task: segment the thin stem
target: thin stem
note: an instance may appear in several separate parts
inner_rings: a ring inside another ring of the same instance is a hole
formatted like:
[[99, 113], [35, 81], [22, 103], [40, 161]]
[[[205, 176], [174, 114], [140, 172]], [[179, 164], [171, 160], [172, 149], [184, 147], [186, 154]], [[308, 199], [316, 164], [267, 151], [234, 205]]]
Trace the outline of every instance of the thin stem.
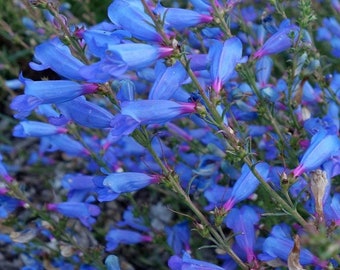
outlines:
[[215, 21], [220, 27], [222, 31], [223, 31], [227, 38], [230, 37], [232, 37], [232, 32], [231, 34], [230, 29], [225, 20], [225, 10], [222, 9], [216, 6], [215, 0], [210, 0], [210, 3], [213, 9], [214, 13], [214, 17]]
[[226, 242], [224, 236], [221, 236], [219, 233], [202, 213], [196, 206], [192, 201], [188, 195], [183, 189], [178, 181], [179, 177], [171, 172], [163, 163], [156, 153], [153, 149], [151, 145], [149, 145], [148, 150], [154, 159], [157, 163], [162, 169], [163, 173], [165, 173], [166, 179], [170, 182], [173, 189], [175, 193], [179, 194], [184, 200], [186, 204], [196, 216], [204, 227], [209, 230], [209, 231], [212, 236], [217, 242], [219, 247], [227, 252], [242, 269], [249, 269], [242, 261], [234, 252]]
[[156, 16], [155, 15], [150, 9], [148, 5], [145, 0], [141, 0], [142, 3], [146, 12], [152, 20], [154, 23], [155, 28], [157, 32], [161, 35], [162, 38], [164, 43], [168, 46], [171, 46], [172, 44], [170, 40], [164, 31], [162, 26], [159, 22]]
[[80, 57], [82, 61], [86, 64], [89, 64], [89, 60], [86, 57], [82, 48], [79, 43], [74, 37], [70, 31], [68, 26], [65, 24], [65, 20], [61, 17], [58, 11], [53, 4], [54, 3], [47, 3], [47, 8], [52, 14], [55, 18], [60, 26], [67, 40], [72, 44], [69, 46], [74, 55]]
[[241, 268], [242, 269], [248, 269], [248, 268], [243, 262], [234, 252], [230, 247], [228, 243], [227, 244], [225, 240], [214, 227], [207, 219], [191, 200], [187, 193], [183, 190], [178, 181], [177, 178], [170, 175], [169, 179], [173, 185], [173, 187], [176, 193], [180, 194], [181, 196], [185, 201], [187, 205], [194, 213], [200, 221], [205, 228], [208, 229], [211, 234], [217, 242], [219, 247], [226, 251]]
[[297, 211], [296, 209], [292, 207], [276, 193], [273, 189], [263, 178], [257, 171], [254, 166], [253, 162], [248, 158], [250, 157], [245, 157], [244, 160], [247, 165], [248, 165], [252, 172], [255, 176], [260, 182], [267, 192], [271, 196], [273, 200], [280, 204], [282, 208], [292, 216], [294, 217], [296, 221], [300, 223], [302, 226], [308, 230], [312, 229], [313, 230], [314, 230], [301, 216]]

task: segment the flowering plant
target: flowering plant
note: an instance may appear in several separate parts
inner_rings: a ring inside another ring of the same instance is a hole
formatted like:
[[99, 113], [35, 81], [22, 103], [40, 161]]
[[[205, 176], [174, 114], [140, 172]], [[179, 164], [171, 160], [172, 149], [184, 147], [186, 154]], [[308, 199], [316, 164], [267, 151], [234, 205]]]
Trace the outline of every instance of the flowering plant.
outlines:
[[[19, 149], [8, 146], [0, 160], [1, 190], [1, 219], [11, 225], [1, 236], [1, 241], [15, 248], [15, 254], [20, 255], [23, 269], [221, 269], [262, 269], [286, 267], [290, 269], [335, 269], [340, 265], [339, 243], [340, 197], [338, 186], [340, 144], [339, 133], [340, 77], [337, 68], [339, 54], [340, 2], [332, 1], [327, 6], [334, 16], [317, 19], [316, 11], [326, 3], [305, 0], [280, 2], [273, 0], [266, 4], [250, 1], [195, 0], [173, 1], [168, 5], [147, 0], [113, 0], [107, 8], [108, 18], [101, 23], [71, 23], [72, 14], [68, 8], [53, 1], [24, 1], [27, 8], [41, 15], [51, 24], [44, 29], [39, 18], [31, 23], [31, 31], [39, 36], [39, 44], [34, 47], [34, 56], [29, 65], [31, 71], [54, 75], [31, 79], [23, 70], [16, 81], [6, 81], [8, 92], [12, 94], [9, 106], [16, 120], [12, 133], [13, 137], [28, 138], [27, 153], [19, 168], [9, 166], [12, 157], [19, 157]], [[50, 197], [41, 201], [32, 194], [23, 170], [24, 166], [39, 168], [39, 185], [48, 185], [53, 191]], [[13, 92], [17, 85], [22, 93]]]

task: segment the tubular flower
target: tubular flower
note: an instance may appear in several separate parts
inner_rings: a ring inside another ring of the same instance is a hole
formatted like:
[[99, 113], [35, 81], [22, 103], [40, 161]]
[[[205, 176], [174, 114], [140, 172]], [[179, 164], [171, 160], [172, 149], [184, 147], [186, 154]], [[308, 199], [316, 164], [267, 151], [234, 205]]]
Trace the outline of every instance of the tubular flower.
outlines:
[[100, 208], [97, 206], [89, 203], [77, 202], [64, 202], [60, 203], [50, 203], [47, 205], [47, 209], [51, 211], [55, 211], [60, 213], [68, 217], [74, 218], [78, 218], [82, 223], [85, 227], [91, 228], [91, 226], [95, 221], [94, 217], [99, 215], [100, 213]]
[[25, 90], [24, 95], [20, 95], [14, 98], [10, 106], [14, 110], [18, 112], [14, 117], [21, 119], [27, 117], [38, 105], [43, 104], [61, 103], [67, 101], [71, 100], [79, 96], [96, 92], [98, 88], [97, 84], [88, 83], [84, 84], [80, 84], [76, 82], [66, 80], [46, 81], [33, 81], [29, 79], [24, 79], [25, 86]]
[[106, 251], [111, 251], [117, 248], [119, 244], [134, 244], [142, 242], [150, 242], [152, 241], [152, 237], [147, 235], [143, 235], [137, 232], [129, 230], [118, 229], [114, 228], [109, 231], [105, 238], [107, 242], [106, 247]]
[[67, 129], [62, 127], [58, 127], [50, 124], [36, 121], [23, 121], [14, 127], [13, 132], [13, 136], [18, 137], [38, 137], [52, 135], [56, 134], [65, 133], [67, 132]]
[[83, 66], [80, 71], [83, 77], [92, 82], [105, 82], [114, 77], [119, 77], [128, 70], [136, 70], [145, 67], [147, 67], [154, 63], [157, 59], [169, 56], [172, 52], [174, 48], [166, 47], [152, 46], [152, 45], [137, 43], [126, 43], [124, 44], [119, 44], [109, 45], [107, 49], [106, 54], [99, 62], [87, 66]]
[[259, 84], [261, 88], [268, 86], [268, 82], [270, 77], [273, 65], [273, 63], [272, 59], [268, 56], [264, 56], [256, 62], [256, 76]]
[[212, 87], [216, 93], [219, 93], [222, 88], [223, 84], [231, 77], [234, 71], [237, 64], [241, 61], [242, 55], [242, 43], [236, 36], [225, 41], [223, 44], [218, 41], [214, 41], [213, 45], [210, 48], [209, 52], [209, 56], [211, 63], [210, 69], [210, 73], [212, 81]]
[[92, 128], [110, 128], [110, 124], [114, 117], [110, 112], [103, 108], [91, 102], [86, 101], [85, 97], [79, 97], [73, 100], [59, 104], [58, 107], [63, 114], [68, 118], [80, 125]]
[[175, 225], [172, 227], [167, 227], [166, 226], [165, 231], [167, 235], [167, 242], [170, 247], [171, 247], [175, 254], [180, 255], [183, 250], [188, 251], [190, 250], [190, 243], [189, 245], [190, 237], [190, 229], [187, 221], [185, 221]]
[[37, 61], [29, 64], [32, 69], [38, 71], [44, 70], [49, 68], [51, 69], [61, 76], [68, 79], [78, 80], [82, 80], [84, 78], [79, 74], [79, 70], [84, 64], [72, 55], [69, 47], [62, 43], [58, 38], [54, 38], [39, 45], [35, 48], [34, 56]]
[[184, 114], [192, 113], [196, 112], [196, 103], [190, 103], [178, 102], [167, 100], [138, 100], [136, 101], [126, 101], [121, 104], [121, 114], [130, 116], [138, 122], [142, 124], [161, 124], [169, 121]]
[[65, 134], [59, 134], [55, 135], [47, 136], [42, 137], [42, 151], [47, 151], [51, 152], [53, 151], [60, 150], [71, 156], [89, 156], [90, 152], [80, 143], [69, 136]]
[[326, 130], [322, 129], [312, 137], [310, 145], [307, 150], [304, 154], [300, 162], [299, 166], [294, 169], [293, 172], [294, 176], [297, 177], [307, 171], [315, 170], [316, 169], [331, 157], [331, 155], [340, 149], [340, 141], [337, 135], [329, 134]]
[[202, 23], [210, 23], [213, 19], [213, 17], [209, 15], [201, 14], [195, 11], [186, 9], [176, 8], [166, 8], [158, 4], [154, 12], [162, 18], [164, 18], [164, 22], [165, 28], [170, 29], [168, 30], [175, 29], [181, 31], [188, 27], [195, 26]]
[[160, 179], [159, 176], [155, 175], [148, 175], [143, 173], [125, 172], [123, 173], [113, 173], [104, 178], [103, 183], [104, 186], [110, 188], [113, 192], [117, 193], [121, 193], [132, 192], [138, 190], [147, 186], [153, 183], [157, 183]]
[[132, 35], [134, 37], [141, 40], [148, 41], [158, 42], [163, 41], [161, 37], [157, 32], [150, 17], [144, 13], [144, 8], [140, 0], [117, 0], [110, 5], [108, 9], [108, 16], [112, 23], [120, 27], [125, 30], [129, 31]]
[[254, 58], [258, 58], [262, 57], [266, 55], [276, 54], [286, 50], [290, 48], [296, 41], [298, 36], [299, 29], [300, 28], [294, 25], [289, 26], [281, 29], [271, 36], [258, 51], [254, 53]]
[[255, 238], [256, 238], [255, 234], [255, 230], [254, 226], [258, 223], [259, 219], [258, 215], [253, 208], [248, 206], [244, 206], [240, 209], [233, 208], [227, 216], [226, 221], [226, 225], [234, 231], [236, 241], [239, 246], [247, 255], [247, 262], [250, 263], [256, 258], [254, 252]]
[[[223, 207], [227, 212], [237, 203], [249, 197], [256, 189], [259, 184], [259, 181], [251, 171], [249, 167], [245, 164], [242, 168], [242, 173], [239, 179], [238, 179], [233, 187], [230, 198], [227, 201], [223, 206]], [[259, 163], [254, 167], [260, 175], [265, 179], [266, 179], [269, 173], [269, 165], [266, 163]]]
[[[263, 253], [258, 256], [262, 261], [268, 261], [278, 259], [285, 261], [287, 261], [290, 253], [294, 245], [294, 241], [291, 238], [289, 228], [283, 224], [273, 226], [270, 236], [266, 238], [263, 244]], [[325, 264], [322, 262], [307, 249], [304, 248], [300, 250], [300, 258], [299, 262], [303, 265], [311, 264], [321, 266]]]
[[177, 255], [172, 256], [169, 260], [168, 262], [168, 266], [169, 266], [171, 270], [179, 270], [184, 269], [193, 270], [197, 269], [216, 270], [223, 270], [225, 269], [214, 264], [199, 260], [193, 259], [191, 258], [189, 254], [185, 252], [182, 258]]
[[181, 63], [178, 61], [172, 66], [167, 68], [162, 72], [158, 75], [150, 91], [149, 98], [153, 100], [162, 99], [164, 100], [169, 99], [180, 86], [183, 83], [187, 76], [187, 74], [184, 68]]

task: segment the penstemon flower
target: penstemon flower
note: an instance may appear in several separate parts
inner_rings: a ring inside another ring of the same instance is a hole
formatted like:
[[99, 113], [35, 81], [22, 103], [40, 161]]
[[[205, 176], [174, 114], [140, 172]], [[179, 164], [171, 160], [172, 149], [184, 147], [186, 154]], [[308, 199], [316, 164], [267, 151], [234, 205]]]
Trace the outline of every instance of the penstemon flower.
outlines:
[[[254, 269], [280, 268], [299, 269], [338, 269], [340, 261], [339, 247], [340, 201], [338, 178], [340, 174], [339, 105], [340, 74], [337, 67], [340, 47], [339, 1], [269, 1], [209, 0], [169, 1], [135, 0], [113, 0], [108, 4], [107, 14], [97, 13], [104, 6], [97, 1], [86, 1], [79, 6], [76, 0], [71, 4], [45, 0], [29, 1], [7, 1], [0, 22], [4, 29], [0, 69], [2, 73], [0, 144], [0, 204], [2, 265], [12, 267], [3, 260], [17, 262], [14, 268], [33, 269], [159, 269], [168, 264], [169, 269]], [[14, 63], [27, 63], [18, 79], [14, 79], [20, 72]], [[13, 122], [8, 116], [9, 108], [15, 112]], [[81, 23], [77, 17], [81, 13], [86, 23]], [[32, 45], [33, 59], [28, 59]], [[24, 15], [22, 22], [15, 22]]]

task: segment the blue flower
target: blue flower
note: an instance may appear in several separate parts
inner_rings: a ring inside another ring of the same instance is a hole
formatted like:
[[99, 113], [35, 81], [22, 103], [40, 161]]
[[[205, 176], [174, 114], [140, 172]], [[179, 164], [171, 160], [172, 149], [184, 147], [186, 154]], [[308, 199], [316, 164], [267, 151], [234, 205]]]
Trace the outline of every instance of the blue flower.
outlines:
[[116, 225], [120, 227], [124, 226], [128, 226], [134, 229], [144, 232], [146, 232], [150, 230], [145, 224], [145, 220], [142, 217], [138, 216], [135, 215], [134, 210], [132, 206], [130, 206], [124, 211], [123, 216], [123, 221], [119, 221]]
[[259, 217], [258, 213], [256, 213], [254, 209], [248, 206], [243, 206], [241, 209], [233, 208], [228, 214], [225, 221], [228, 228], [232, 229], [235, 235], [235, 239], [240, 248], [247, 254], [247, 262], [250, 263], [257, 259], [254, 252], [255, 238], [256, 238], [255, 231], [255, 226], [259, 221]]
[[223, 84], [231, 77], [234, 71], [237, 64], [241, 61], [242, 55], [242, 43], [236, 36], [227, 40], [223, 44], [220, 42], [215, 40], [209, 50], [209, 57], [211, 62], [210, 71], [212, 82], [212, 87], [215, 92], [219, 93], [222, 88]]
[[128, 101], [122, 102], [121, 107], [121, 114], [130, 116], [138, 122], [145, 125], [150, 124], [161, 124], [170, 121], [175, 118], [179, 117], [185, 114], [196, 113], [196, 103], [190, 103], [178, 102], [167, 100], [138, 100], [136, 101]]
[[13, 128], [13, 136], [18, 137], [38, 137], [52, 135], [63, 133], [67, 133], [67, 129], [62, 127], [58, 127], [50, 124], [36, 121], [23, 121], [21, 122]]
[[113, 121], [114, 117], [110, 112], [100, 106], [86, 100], [85, 97], [79, 97], [69, 101], [65, 102], [57, 105], [64, 116], [78, 124], [84, 126], [92, 128], [110, 128], [111, 121]]
[[268, 56], [265, 56], [261, 58], [256, 62], [256, 76], [257, 80], [260, 85], [261, 88], [267, 87], [268, 86], [268, 82], [270, 77], [273, 65], [273, 63], [272, 59]]
[[114, 192], [119, 194], [122, 193], [132, 192], [138, 190], [147, 186], [151, 184], [159, 182], [160, 178], [156, 175], [149, 175], [142, 173], [127, 172], [124, 172], [120, 173], [114, 173], [110, 174], [103, 179], [103, 184], [104, 186], [109, 188]]
[[203, 14], [198, 13], [198, 12], [186, 9], [176, 8], [165, 8], [159, 4], [158, 4], [154, 11], [160, 18], [164, 18], [164, 24], [165, 28], [170, 30], [175, 29], [179, 31], [183, 30], [188, 27], [195, 26], [202, 23], [210, 23], [213, 19], [213, 17], [209, 15]]
[[82, 156], [80, 157], [89, 156], [90, 152], [80, 143], [69, 136], [65, 134], [59, 134], [57, 135], [46, 136], [42, 137], [41, 145], [42, 143], [41, 149], [42, 153], [44, 151], [54, 152], [52, 151], [60, 150], [71, 156]]
[[113, 77], [118, 77], [125, 73], [128, 70], [137, 70], [141, 68], [147, 67], [154, 63], [157, 59], [169, 56], [172, 52], [174, 48], [167, 47], [151, 46], [153, 45], [138, 43], [127, 43], [123, 44], [118, 44], [108, 45], [105, 56], [100, 61], [90, 65], [84, 66], [79, 71], [86, 80], [94, 82], [105, 82], [109, 80]]
[[117, 27], [112, 24], [106, 23], [104, 27], [95, 27], [84, 31], [82, 36], [86, 43], [88, 49], [93, 55], [101, 58], [104, 57], [109, 44], [120, 44], [124, 38], [131, 38], [131, 34], [127, 31], [117, 29]]
[[171, 247], [175, 254], [179, 255], [181, 254], [183, 250], [188, 251], [190, 250], [190, 242], [189, 244], [190, 238], [190, 229], [187, 220], [183, 222], [179, 223], [171, 227], [165, 227], [165, 231], [167, 235], [167, 242], [170, 247]]
[[58, 212], [68, 217], [75, 218], [79, 219], [83, 225], [89, 228], [91, 228], [91, 226], [95, 221], [94, 217], [98, 216], [100, 213], [100, 208], [97, 206], [89, 203], [77, 202], [63, 202], [59, 203], [50, 203], [46, 206], [48, 210]]
[[0, 195], [0, 219], [2, 219], [6, 218], [14, 211], [19, 207], [23, 205], [22, 201], [19, 200], [6, 195]]
[[[223, 208], [228, 211], [237, 203], [249, 197], [256, 189], [259, 184], [259, 181], [251, 171], [248, 165], [244, 164], [242, 168], [242, 173], [240, 177], [236, 182], [232, 189], [231, 195], [229, 199], [224, 203]], [[263, 162], [256, 164], [255, 168], [258, 173], [266, 180], [269, 173], [269, 165]]]
[[82, 80], [84, 78], [79, 74], [79, 70], [84, 64], [79, 60], [72, 55], [69, 47], [62, 43], [57, 37], [53, 39], [45, 42], [37, 46], [35, 49], [34, 55], [36, 62], [31, 62], [30, 67], [34, 70], [39, 71], [44, 70], [49, 68], [51, 69], [61, 76], [68, 79], [78, 80]]
[[130, 230], [125, 230], [113, 228], [107, 234], [105, 238], [107, 242], [106, 247], [106, 251], [111, 251], [117, 248], [119, 244], [135, 244], [143, 242], [150, 242], [152, 241], [152, 237], [147, 235], [144, 235], [140, 233]]
[[258, 58], [262, 57], [266, 55], [276, 54], [286, 50], [290, 48], [296, 41], [298, 36], [299, 31], [299, 27], [298, 27], [294, 25], [289, 26], [281, 29], [271, 36], [258, 51], [255, 52], [254, 57], [254, 58]]
[[155, 82], [154, 82], [149, 94], [149, 100], [166, 100], [171, 98], [174, 93], [180, 86], [184, 82], [187, 77], [187, 72], [178, 60], [173, 66], [163, 69], [160, 73], [155, 76], [157, 76]]
[[65, 190], [68, 190], [68, 201], [75, 201], [79, 202], [84, 200], [85, 198], [86, 200], [87, 195], [94, 191], [95, 187], [95, 185], [93, 182], [93, 176], [89, 175], [77, 174], [66, 174], [62, 179], [62, 185]]
[[108, 11], [108, 16], [112, 23], [120, 27], [125, 30], [129, 31], [135, 38], [146, 41], [161, 42], [162, 40], [161, 36], [157, 32], [153, 24], [152, 19], [148, 15], [144, 13], [144, 8], [140, 0], [116, 0], [109, 6]]
[[[260, 260], [264, 261], [268, 261], [272, 260], [279, 259], [286, 261], [288, 260], [288, 257], [294, 245], [294, 241], [291, 239], [290, 232], [288, 225], [284, 224], [275, 225], [272, 229], [270, 236], [266, 238], [263, 244], [263, 253], [258, 256]], [[324, 263], [319, 260], [316, 256], [312, 254], [309, 250], [302, 248], [300, 251], [300, 263], [303, 265], [311, 264], [313, 265], [324, 266]]]
[[[1, 154], [0, 155], [0, 177], [1, 177], [7, 182], [12, 182], [14, 180], [13, 177], [10, 176], [4, 163], [3, 162], [3, 158]], [[1, 192], [1, 187], [0, 189], [0, 194]]]
[[177, 255], [172, 256], [169, 260], [168, 262], [168, 266], [169, 266], [171, 270], [180, 270], [184, 269], [189, 270], [196, 270], [200, 269], [209, 270], [223, 270], [225, 269], [214, 264], [199, 260], [193, 259], [191, 257], [188, 253], [185, 252], [182, 258]]
[[310, 145], [307, 150], [304, 154], [300, 162], [299, 166], [294, 169], [293, 172], [294, 176], [297, 177], [307, 171], [315, 170], [316, 169], [331, 157], [331, 155], [340, 149], [340, 141], [337, 135], [328, 133], [326, 130], [322, 129], [312, 137]]
[[98, 85], [90, 83], [80, 84], [76, 82], [66, 80], [48, 81], [33, 81], [29, 79], [24, 79], [25, 89], [24, 95], [20, 95], [14, 98], [10, 105], [11, 109], [12, 109], [18, 112], [13, 116], [20, 119], [27, 117], [38, 105], [43, 104], [61, 103], [67, 101], [71, 100], [79, 96], [96, 92], [98, 89]]

